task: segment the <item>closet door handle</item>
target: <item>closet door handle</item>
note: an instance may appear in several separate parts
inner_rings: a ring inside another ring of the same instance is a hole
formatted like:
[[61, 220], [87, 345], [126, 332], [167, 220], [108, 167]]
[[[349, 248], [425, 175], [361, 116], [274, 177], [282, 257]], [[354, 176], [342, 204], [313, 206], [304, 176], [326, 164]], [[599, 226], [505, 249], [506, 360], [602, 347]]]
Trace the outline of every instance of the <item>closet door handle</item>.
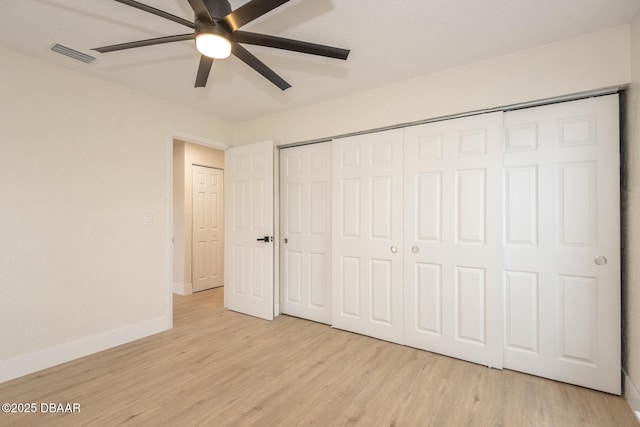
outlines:
[[608, 261], [606, 257], [604, 256], [598, 256], [594, 258], [594, 263], [599, 266], [606, 265]]
[[412, 252], [415, 254], [417, 254], [421, 251], [420, 250], [418, 246], [413, 246], [412, 248]]
[[396, 253], [397, 251], [397, 247], [395, 246], [391, 246], [390, 248], [390, 252], [392, 253]]

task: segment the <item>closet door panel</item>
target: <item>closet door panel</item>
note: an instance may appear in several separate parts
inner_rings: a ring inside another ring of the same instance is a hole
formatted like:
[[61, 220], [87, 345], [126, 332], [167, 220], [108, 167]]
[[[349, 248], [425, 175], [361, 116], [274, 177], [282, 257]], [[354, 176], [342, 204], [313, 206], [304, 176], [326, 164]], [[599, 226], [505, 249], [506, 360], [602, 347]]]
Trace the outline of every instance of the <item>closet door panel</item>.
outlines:
[[502, 327], [502, 240], [501, 236], [502, 148], [502, 113], [493, 113], [405, 128], [404, 184], [405, 300], [405, 341], [408, 345], [498, 368], [502, 367], [503, 332]]
[[327, 324], [331, 323], [331, 192], [331, 142], [281, 149], [281, 227], [283, 238], [281, 246], [282, 273], [282, 309], [283, 313]]
[[505, 367], [616, 394], [620, 394], [620, 242], [619, 187], [619, 127], [617, 94], [521, 110], [505, 113], [505, 214], [504, 275], [506, 295], [506, 322]]
[[403, 343], [403, 329], [402, 208], [403, 199], [402, 176], [402, 130], [393, 130], [334, 140], [333, 151], [333, 220], [334, 226], [332, 251], [333, 263], [333, 326], [339, 328], [398, 343]]

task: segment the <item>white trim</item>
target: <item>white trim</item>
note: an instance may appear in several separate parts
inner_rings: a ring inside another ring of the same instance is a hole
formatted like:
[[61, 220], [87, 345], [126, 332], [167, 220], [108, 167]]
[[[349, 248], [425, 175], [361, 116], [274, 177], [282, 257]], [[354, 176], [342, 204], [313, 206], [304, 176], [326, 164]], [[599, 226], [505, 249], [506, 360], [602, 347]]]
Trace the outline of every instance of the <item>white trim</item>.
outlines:
[[280, 253], [281, 247], [280, 243], [281, 239], [280, 230], [280, 151], [274, 144], [273, 161], [273, 186], [274, 206], [273, 204], [274, 213], [273, 217], [274, 245], [273, 259], [274, 267], [273, 285], [274, 289], [274, 317], [281, 315], [280, 306], [280, 302], [282, 297], [281, 293], [280, 266]]
[[639, 422], [640, 420], [640, 393], [627, 374], [623, 371], [625, 381], [624, 388], [625, 392], [625, 396], [624, 396]]
[[167, 126], [167, 132], [171, 137], [171, 144], [175, 138], [176, 139], [186, 142], [198, 145], [202, 145], [223, 150], [223, 151], [228, 149], [229, 145], [222, 142], [198, 135], [196, 135], [185, 132], [179, 130], [173, 129], [169, 126]]
[[173, 274], [174, 270], [173, 265], [174, 236], [173, 221], [173, 184], [174, 180], [173, 173], [173, 164], [174, 136], [169, 126], [166, 126], [165, 130], [166, 146], [165, 150], [166, 162], [166, 168], [165, 173], [167, 177], [165, 185], [166, 185], [167, 196], [166, 214], [167, 216], [166, 237], [168, 244], [166, 257], [168, 261], [166, 267], [166, 296], [165, 302], [166, 306], [165, 313], [168, 323], [168, 329], [173, 329]]
[[169, 319], [164, 316], [160, 317], [88, 337], [44, 349], [16, 357], [8, 360], [0, 361], [0, 383], [7, 381], [45, 369], [114, 347], [134, 341], [148, 336], [168, 330]]
[[190, 283], [184, 284], [178, 283], [174, 283], [173, 286], [173, 293], [176, 294], [184, 296], [193, 294], [193, 285]]

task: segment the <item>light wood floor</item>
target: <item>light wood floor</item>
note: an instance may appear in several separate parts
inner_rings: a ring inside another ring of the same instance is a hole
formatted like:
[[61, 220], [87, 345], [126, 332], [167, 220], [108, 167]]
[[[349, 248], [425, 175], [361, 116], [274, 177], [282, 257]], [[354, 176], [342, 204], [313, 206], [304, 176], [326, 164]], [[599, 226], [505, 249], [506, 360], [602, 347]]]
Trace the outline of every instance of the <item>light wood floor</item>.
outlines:
[[333, 329], [323, 325], [286, 316], [268, 322], [224, 310], [222, 306], [222, 290], [218, 289], [184, 297], [175, 297], [175, 328], [167, 332], [81, 359], [0, 385], [0, 402], [76, 402], [81, 404], [81, 414], [0, 414], [0, 425], [92, 426], [135, 425], [285, 426], [300, 425], [333, 426], [353, 425], [376, 426], [638, 426], [624, 398], [505, 370], [501, 371]]

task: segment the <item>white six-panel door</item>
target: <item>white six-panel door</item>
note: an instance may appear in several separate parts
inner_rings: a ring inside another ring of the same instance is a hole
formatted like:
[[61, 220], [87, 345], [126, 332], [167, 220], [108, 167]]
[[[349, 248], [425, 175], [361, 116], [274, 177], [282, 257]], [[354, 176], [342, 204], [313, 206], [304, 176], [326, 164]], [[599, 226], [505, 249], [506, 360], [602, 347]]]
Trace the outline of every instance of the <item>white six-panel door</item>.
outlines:
[[504, 266], [506, 327], [505, 332], [505, 367], [616, 394], [620, 394], [620, 237], [619, 202], [619, 131], [617, 95], [601, 97], [505, 113], [504, 173], [505, 177]]
[[274, 155], [272, 142], [262, 142], [229, 149], [225, 153], [225, 233], [227, 238], [225, 249], [225, 306], [230, 309], [269, 320], [273, 319], [274, 311], [274, 250], [272, 241], [257, 240], [273, 237], [274, 200], [273, 185], [274, 178], [273, 171]]
[[411, 346], [498, 368], [502, 368], [502, 255], [501, 222], [502, 113], [492, 113], [405, 128], [404, 159], [404, 277], [405, 343]]
[[402, 214], [403, 193], [402, 184], [402, 155], [403, 129], [397, 129], [334, 140], [332, 165], [333, 173], [333, 243], [332, 247], [333, 281], [333, 326], [339, 328], [398, 343], [403, 343], [403, 284], [402, 261], [403, 257]]
[[327, 142], [297, 147], [282, 149], [280, 153], [281, 244], [282, 276], [282, 313], [292, 315], [319, 322], [330, 324], [332, 316], [331, 307], [331, 142]]
[[192, 165], [193, 185], [192, 214], [192, 283], [194, 292], [200, 291], [223, 285], [224, 258], [223, 253], [224, 236], [223, 217], [223, 170], [211, 168], [196, 165]]

